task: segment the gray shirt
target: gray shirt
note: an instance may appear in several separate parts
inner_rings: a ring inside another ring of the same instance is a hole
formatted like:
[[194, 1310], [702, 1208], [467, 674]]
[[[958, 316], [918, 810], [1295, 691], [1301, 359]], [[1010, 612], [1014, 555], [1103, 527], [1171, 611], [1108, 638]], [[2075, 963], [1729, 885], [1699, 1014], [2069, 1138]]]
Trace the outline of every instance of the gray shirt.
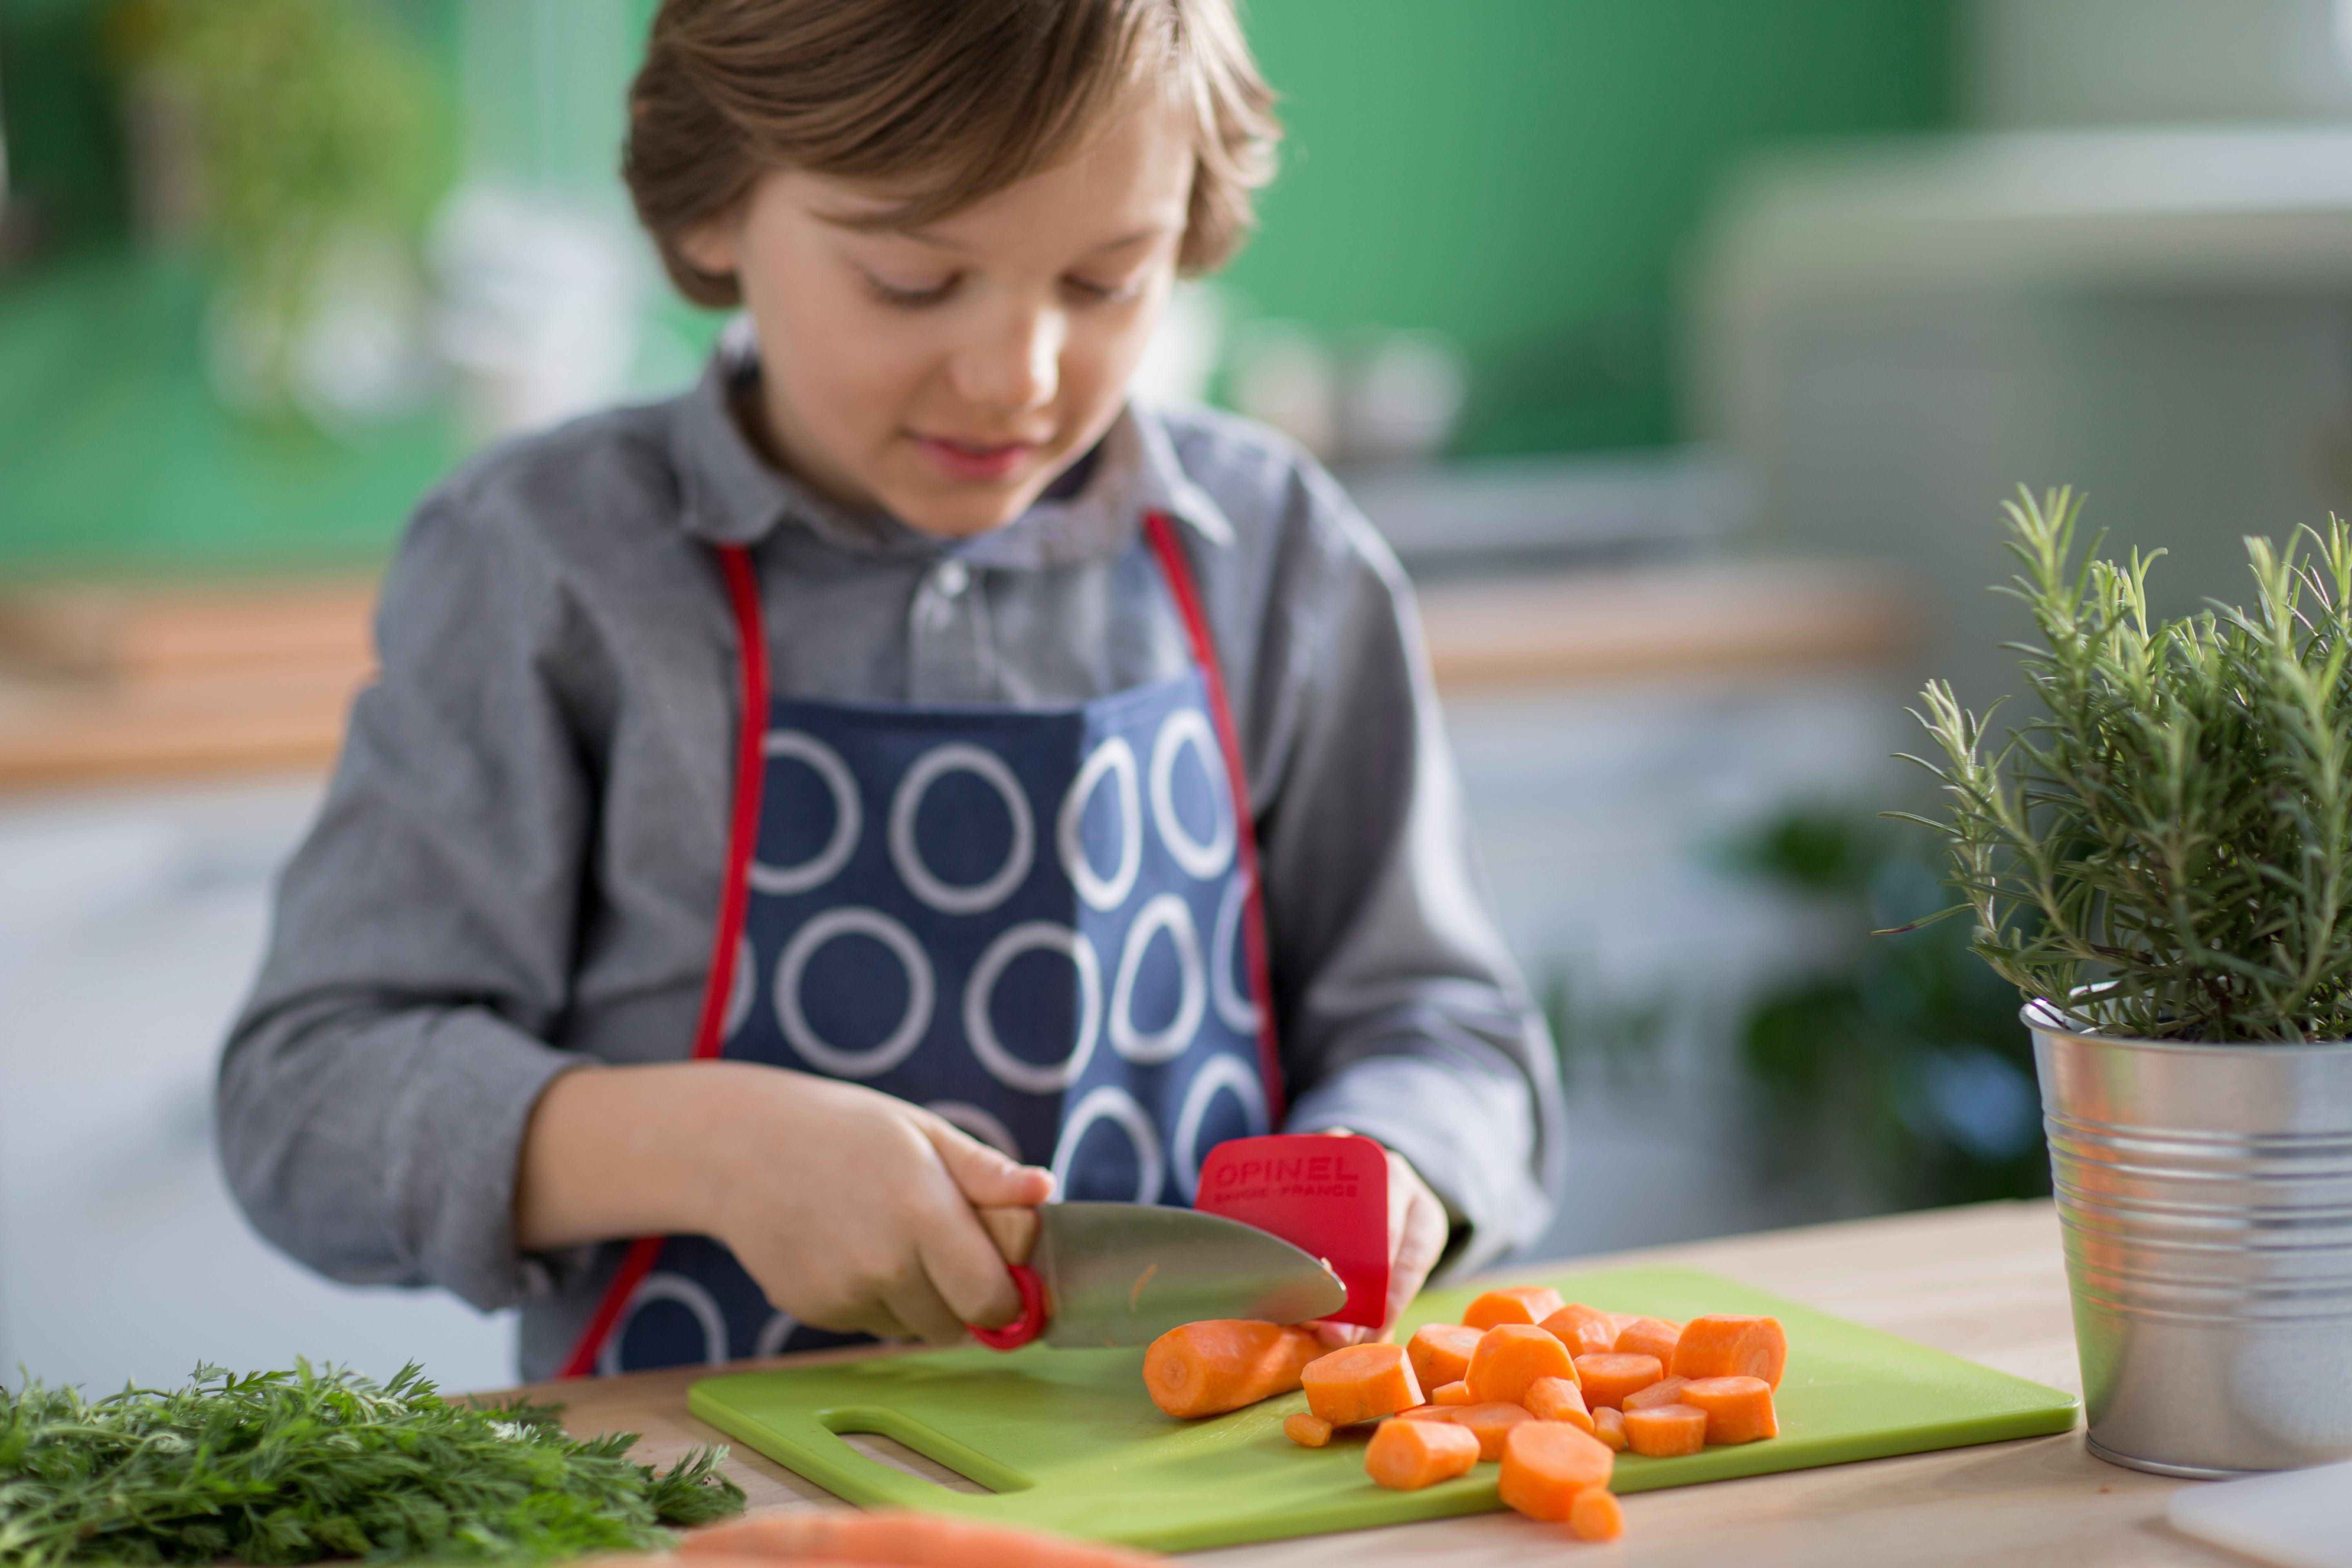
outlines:
[[1234, 706], [1261, 849], [1276, 1017], [1295, 1131], [1346, 1125], [1404, 1153], [1454, 1213], [1456, 1268], [1488, 1261], [1542, 1228], [1561, 1154], [1553, 1047], [1477, 898], [1456, 785], [1405, 581], [1378, 538], [1315, 463], [1260, 426], [1205, 411], [1128, 407], [1093, 454], [1019, 520], [960, 542], [831, 506], [761, 459], [730, 411], [751, 368], [727, 348], [686, 397], [598, 416], [488, 452], [423, 501], [385, 583], [376, 625], [382, 674], [359, 698], [320, 819], [282, 877], [266, 964], [226, 1048], [217, 1092], [220, 1145], [230, 1184], [258, 1230], [294, 1257], [343, 1281], [444, 1286], [483, 1310], [522, 1304], [522, 1375], [551, 1372], [617, 1265], [620, 1244], [520, 1255], [510, 1219], [517, 1156], [530, 1107], [553, 1076], [583, 1063], [665, 1061], [688, 1056], [719, 902], [739, 700], [736, 641], [711, 543], [753, 549], [779, 696], [1030, 706], [1073, 703], [1181, 672], [1190, 649], [1139, 527], [1150, 509], [1181, 519]]

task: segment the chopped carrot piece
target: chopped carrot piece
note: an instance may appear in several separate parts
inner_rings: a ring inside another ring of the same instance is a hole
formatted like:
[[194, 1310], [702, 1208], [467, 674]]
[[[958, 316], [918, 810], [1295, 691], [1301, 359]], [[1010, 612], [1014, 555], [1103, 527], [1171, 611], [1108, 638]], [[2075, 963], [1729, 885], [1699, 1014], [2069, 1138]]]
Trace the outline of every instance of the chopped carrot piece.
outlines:
[[1539, 1324], [1548, 1316], [1559, 1310], [1562, 1303], [1556, 1291], [1537, 1285], [1507, 1288], [1486, 1292], [1472, 1303], [1464, 1315], [1464, 1325], [1483, 1331], [1505, 1323]]
[[1448, 1410], [1445, 1415], [1452, 1422], [1470, 1431], [1478, 1438], [1483, 1458], [1491, 1460], [1500, 1458], [1508, 1432], [1521, 1424], [1532, 1421], [1536, 1418], [1520, 1405], [1489, 1402]]
[[1381, 1424], [1366, 1450], [1365, 1469], [1376, 1484], [1390, 1489], [1413, 1490], [1467, 1473], [1479, 1459], [1479, 1443], [1473, 1434], [1450, 1423], [1432, 1421], [1387, 1421]]
[[1685, 1325], [1670, 1365], [1675, 1373], [1695, 1379], [1753, 1375], [1776, 1389], [1785, 1370], [1787, 1342], [1783, 1327], [1773, 1318], [1724, 1314], [1714, 1314], [1693, 1319]]
[[1462, 1380], [1483, 1331], [1463, 1325], [1433, 1324], [1422, 1327], [1412, 1335], [1406, 1348], [1417, 1379], [1425, 1390]]
[[1626, 1411], [1675, 1403], [1689, 1380], [1680, 1377], [1669, 1376], [1624, 1396], [1621, 1403], [1621, 1408]]
[[1579, 1493], [1572, 1503], [1569, 1521], [1571, 1531], [1580, 1539], [1591, 1542], [1605, 1542], [1619, 1539], [1624, 1532], [1624, 1520], [1622, 1507], [1615, 1495], [1603, 1487], [1590, 1487]]
[[1645, 1317], [1638, 1319], [1620, 1331], [1612, 1348], [1618, 1352], [1653, 1355], [1664, 1366], [1672, 1366], [1674, 1350], [1681, 1331], [1680, 1326], [1669, 1321]]
[[1549, 1331], [1534, 1324], [1504, 1323], [1487, 1331], [1479, 1342], [1465, 1375], [1474, 1402], [1519, 1403], [1530, 1384], [1540, 1377], [1575, 1377], [1575, 1366], [1567, 1347]]
[[1628, 1327], [1640, 1321], [1640, 1314], [1611, 1313], [1610, 1316], [1614, 1331], [1621, 1335]]
[[1328, 1446], [1334, 1429], [1330, 1423], [1306, 1412], [1299, 1412], [1287, 1416], [1283, 1425], [1284, 1433], [1297, 1445], [1312, 1447]]
[[1465, 1382], [1458, 1379], [1436, 1387], [1430, 1395], [1433, 1404], [1439, 1406], [1462, 1406], [1474, 1403]]
[[1693, 1380], [1683, 1384], [1682, 1402], [1705, 1411], [1707, 1418], [1706, 1440], [1710, 1445], [1734, 1445], [1779, 1436], [1772, 1389], [1761, 1377], [1731, 1376]]
[[1563, 1342], [1573, 1355], [1611, 1353], [1614, 1349], [1617, 1331], [1611, 1315], [1580, 1303], [1570, 1303], [1542, 1320], [1540, 1325]]
[[1391, 1342], [1366, 1342], [1334, 1351], [1307, 1364], [1300, 1375], [1311, 1412], [1337, 1426], [1374, 1420], [1423, 1404], [1422, 1393], [1404, 1347]]
[[1529, 1518], [1553, 1521], [1570, 1521], [1576, 1494], [1589, 1488], [1604, 1486], [1612, 1471], [1614, 1456], [1601, 1442], [1569, 1424], [1531, 1421], [1512, 1428], [1504, 1447], [1499, 1486], [1502, 1501]]
[[1588, 1407], [1618, 1406], [1627, 1395], [1660, 1380], [1664, 1373], [1662, 1365], [1654, 1356], [1612, 1353], [1575, 1357], [1579, 1379]]
[[1143, 1370], [1147, 1389], [1155, 1404], [1171, 1416], [1195, 1417], [1222, 1414], [1300, 1387], [1303, 1371], [1322, 1353], [1323, 1347], [1313, 1331], [1246, 1320], [1207, 1320], [1181, 1326], [1158, 1338], [1147, 1350]]
[[1591, 1409], [1591, 1413], [1593, 1422], [1593, 1436], [1613, 1450], [1622, 1452], [1629, 1447], [1622, 1413], [1615, 1407], [1599, 1406]]
[[776, 1510], [686, 1533], [677, 1547], [681, 1556], [706, 1561], [792, 1560], [846, 1564], [974, 1563], [1010, 1563], [1027, 1568], [1141, 1568], [1166, 1559], [1130, 1550], [1080, 1542], [994, 1523], [898, 1510], [867, 1512], [828, 1509]]
[[1705, 1445], [1707, 1426], [1707, 1413], [1689, 1405], [1669, 1404], [1623, 1411], [1623, 1421], [1629, 1443], [1634, 1453], [1655, 1458], [1676, 1457], [1698, 1453]]
[[1579, 1386], [1566, 1377], [1546, 1377], [1538, 1380], [1530, 1385], [1522, 1401], [1523, 1406], [1538, 1419], [1570, 1422], [1589, 1432], [1592, 1429], [1593, 1419], [1583, 1401]]
[[1432, 1403], [1423, 1403], [1398, 1412], [1387, 1419], [1447, 1419], [1450, 1414], [1445, 1408]]

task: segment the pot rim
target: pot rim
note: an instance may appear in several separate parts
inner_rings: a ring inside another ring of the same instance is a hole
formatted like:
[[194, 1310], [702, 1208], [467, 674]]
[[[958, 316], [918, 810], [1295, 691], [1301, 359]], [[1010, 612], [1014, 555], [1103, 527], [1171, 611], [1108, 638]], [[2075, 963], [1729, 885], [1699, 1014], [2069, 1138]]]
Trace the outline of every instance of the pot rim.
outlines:
[[2352, 1039], [2298, 1042], [2223, 1042], [2181, 1039], [2160, 1039], [2108, 1034], [2082, 1023], [2047, 998], [2037, 998], [2020, 1008], [2020, 1018], [2036, 1035], [2060, 1036], [2107, 1046], [2121, 1046], [2157, 1051], [2200, 1051], [2273, 1055], [2336, 1053], [2352, 1049]]

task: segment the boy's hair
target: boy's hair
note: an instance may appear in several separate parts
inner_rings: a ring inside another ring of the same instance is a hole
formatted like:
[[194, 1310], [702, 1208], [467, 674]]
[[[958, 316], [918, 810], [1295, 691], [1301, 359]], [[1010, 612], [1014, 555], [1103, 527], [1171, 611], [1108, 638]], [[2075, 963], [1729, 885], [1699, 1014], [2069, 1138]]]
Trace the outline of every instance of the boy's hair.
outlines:
[[963, 209], [1072, 153], [1133, 86], [1154, 82], [1192, 117], [1198, 160], [1179, 267], [1190, 274], [1215, 268], [1235, 251], [1253, 223], [1252, 193], [1270, 179], [1279, 132], [1270, 91], [1250, 56], [1230, 0], [664, 0], [653, 25], [647, 58], [632, 86], [624, 170], [636, 209], [680, 290], [700, 305], [728, 306], [740, 301], [736, 279], [700, 270], [679, 251], [680, 237], [738, 205], [767, 168], [790, 167], [908, 193], [876, 226], [916, 226]]

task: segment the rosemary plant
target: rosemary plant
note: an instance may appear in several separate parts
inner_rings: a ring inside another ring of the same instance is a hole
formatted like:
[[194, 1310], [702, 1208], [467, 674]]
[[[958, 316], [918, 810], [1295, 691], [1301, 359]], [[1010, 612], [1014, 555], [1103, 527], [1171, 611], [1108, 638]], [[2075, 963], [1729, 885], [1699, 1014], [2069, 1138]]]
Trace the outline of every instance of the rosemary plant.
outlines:
[[1974, 951], [2026, 996], [2059, 1006], [2080, 1026], [2126, 1037], [2221, 1042], [2291, 1042], [2352, 1037], [2352, 529], [2332, 516], [2325, 532], [2304, 527], [2283, 550], [2261, 537], [2246, 541], [2256, 591], [2250, 609], [2221, 604], [2176, 620], [2150, 617], [2145, 580], [2159, 552], [2117, 563], [2100, 557], [2101, 535], [2075, 559], [2080, 503], [2063, 489], [2036, 500], [2023, 489], [2007, 508], [2010, 550], [2022, 568], [2006, 590], [2030, 609], [2042, 642], [2016, 647], [2041, 713], [1992, 745], [1983, 717], [1961, 709], [1947, 682], [1929, 683], [1918, 718], [1943, 754], [1941, 765], [1914, 757], [1941, 780], [1949, 809], [1942, 821], [1900, 813], [1943, 836], [1961, 902], [1944, 913], [1974, 915]]
[[179, 1391], [128, 1390], [98, 1401], [30, 1382], [16, 1393], [0, 1386], [0, 1563], [42, 1568], [76, 1563], [292, 1564], [331, 1558], [531, 1561], [666, 1545], [662, 1526], [700, 1524], [740, 1509], [744, 1494], [716, 1469], [724, 1449], [697, 1449], [665, 1474], [626, 1459], [634, 1433], [575, 1442], [556, 1423], [557, 1407], [522, 1404], [488, 1408], [442, 1399], [413, 1363], [385, 1384], [303, 1363], [295, 1371], [235, 1375], [207, 1365]]

